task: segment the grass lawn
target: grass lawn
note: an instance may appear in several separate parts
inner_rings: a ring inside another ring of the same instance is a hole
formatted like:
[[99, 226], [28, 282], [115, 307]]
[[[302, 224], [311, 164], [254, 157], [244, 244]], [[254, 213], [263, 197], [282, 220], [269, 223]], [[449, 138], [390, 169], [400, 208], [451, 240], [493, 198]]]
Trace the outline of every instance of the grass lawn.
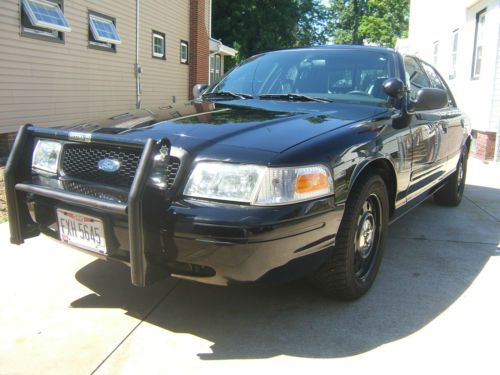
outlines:
[[4, 168], [0, 166], [0, 223], [6, 222], [7, 220], [7, 214], [6, 199], [4, 185], [4, 178], [3, 174]]

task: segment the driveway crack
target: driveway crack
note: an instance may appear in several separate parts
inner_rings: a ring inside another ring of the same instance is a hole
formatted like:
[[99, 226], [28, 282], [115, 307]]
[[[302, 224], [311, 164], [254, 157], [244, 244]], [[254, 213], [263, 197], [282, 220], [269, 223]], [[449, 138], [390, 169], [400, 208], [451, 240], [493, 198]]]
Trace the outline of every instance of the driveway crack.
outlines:
[[482, 207], [479, 205], [474, 201], [471, 198], [467, 197], [464, 193], [464, 197], [472, 203], [478, 208], [484, 212], [489, 216], [496, 222], [500, 222], [500, 220], [495, 216], [487, 210]]
[[498, 244], [494, 242], [490, 242], [468, 241], [454, 240], [440, 239], [436, 239], [424, 237], [399, 237], [391, 236], [391, 239], [415, 240], [424, 241], [446, 242], [452, 243], [467, 244], [488, 245], [496, 245]]
[[160, 304], [164, 302], [169, 295], [174, 291], [181, 280], [177, 280], [172, 288], [168, 290], [162, 298], [156, 303], [153, 306], [144, 316], [132, 329], [115, 347], [98, 365], [91, 373], [91, 375], [95, 374], [102, 366], [116, 351], [120, 347], [137, 329], [144, 321], [146, 321], [149, 317]]

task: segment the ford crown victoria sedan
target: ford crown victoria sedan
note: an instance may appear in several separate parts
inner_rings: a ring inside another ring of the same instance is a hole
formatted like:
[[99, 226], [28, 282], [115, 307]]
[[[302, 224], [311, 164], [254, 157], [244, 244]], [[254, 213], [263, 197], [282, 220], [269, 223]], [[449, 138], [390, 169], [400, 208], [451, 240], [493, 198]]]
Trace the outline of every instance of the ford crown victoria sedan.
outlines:
[[109, 118], [55, 129], [27, 125], [19, 130], [5, 173], [12, 243], [18, 244], [42, 233], [102, 258], [120, 261], [130, 266], [132, 284], [143, 287], [167, 275], [223, 286], [251, 282], [277, 282], [306, 277], [327, 294], [347, 301], [362, 296], [373, 283], [381, 262], [389, 224], [433, 194], [436, 203], [455, 207], [462, 199], [470, 141], [469, 124], [441, 75], [432, 66], [413, 56], [405, 56], [386, 48], [350, 46], [327, 46], [276, 51], [251, 57], [210, 87], [195, 85], [196, 100], [178, 105], [142, 109]]

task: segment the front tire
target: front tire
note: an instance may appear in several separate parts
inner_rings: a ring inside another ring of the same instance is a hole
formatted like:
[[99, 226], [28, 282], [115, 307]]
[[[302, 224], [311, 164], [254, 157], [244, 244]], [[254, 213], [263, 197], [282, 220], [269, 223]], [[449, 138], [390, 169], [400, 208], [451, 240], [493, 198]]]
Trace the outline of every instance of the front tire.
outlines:
[[448, 177], [446, 182], [444, 186], [434, 194], [434, 200], [437, 204], [445, 206], [458, 206], [461, 202], [465, 186], [465, 182], [467, 169], [467, 161], [468, 157], [467, 148], [464, 148], [454, 173]]
[[365, 294], [373, 284], [381, 262], [387, 231], [389, 205], [387, 189], [383, 179], [377, 174], [370, 173], [361, 177], [351, 191], [345, 207], [344, 215], [337, 234], [335, 246], [331, 258], [312, 276], [313, 284], [328, 295], [341, 300], [354, 300]]

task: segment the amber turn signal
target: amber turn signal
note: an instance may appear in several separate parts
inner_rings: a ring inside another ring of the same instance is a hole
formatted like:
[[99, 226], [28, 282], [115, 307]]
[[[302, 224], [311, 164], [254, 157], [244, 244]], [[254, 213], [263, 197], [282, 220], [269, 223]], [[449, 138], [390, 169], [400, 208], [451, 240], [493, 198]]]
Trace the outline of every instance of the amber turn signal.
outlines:
[[295, 189], [296, 193], [305, 193], [329, 188], [328, 178], [326, 174], [322, 173], [306, 173], [298, 176], [296, 180]]

